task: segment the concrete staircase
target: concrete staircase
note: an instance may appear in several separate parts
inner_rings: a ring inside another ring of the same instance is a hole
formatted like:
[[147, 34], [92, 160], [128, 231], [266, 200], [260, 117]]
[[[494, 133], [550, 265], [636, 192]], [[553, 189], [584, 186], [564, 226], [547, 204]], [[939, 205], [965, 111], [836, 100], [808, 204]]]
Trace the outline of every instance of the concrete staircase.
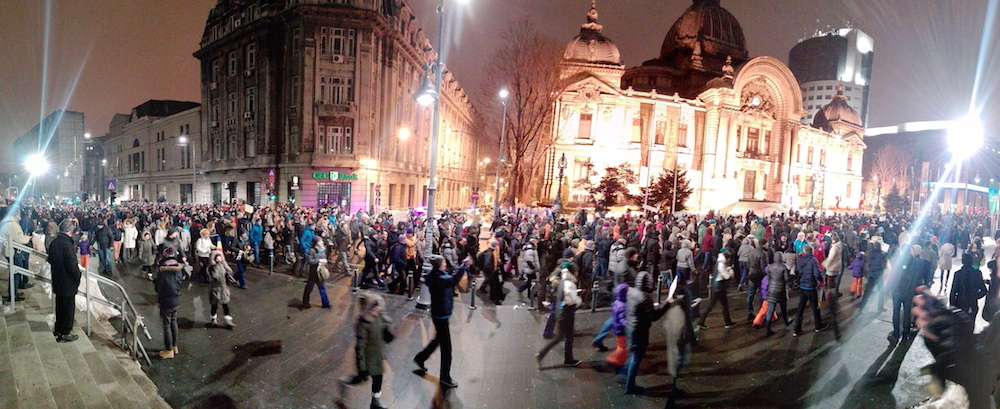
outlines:
[[159, 396], [156, 387], [134, 360], [112, 342], [114, 330], [108, 322], [91, 320], [93, 335], [87, 337], [81, 326], [87, 316], [78, 312], [73, 333], [81, 337], [75, 342], [57, 343], [52, 333], [53, 302], [37, 287], [24, 292], [27, 301], [17, 304], [17, 312], [0, 320], [0, 408], [82, 408], [121, 409], [144, 408], [167, 408], [171, 407]]

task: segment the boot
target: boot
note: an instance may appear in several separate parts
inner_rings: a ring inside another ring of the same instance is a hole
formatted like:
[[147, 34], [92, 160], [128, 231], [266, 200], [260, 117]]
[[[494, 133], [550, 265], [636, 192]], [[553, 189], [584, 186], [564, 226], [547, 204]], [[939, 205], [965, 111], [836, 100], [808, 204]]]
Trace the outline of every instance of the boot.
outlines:
[[159, 356], [163, 359], [172, 359], [174, 358], [174, 354], [173, 350], [164, 350], [159, 352]]
[[174, 355], [178, 355], [179, 354], [179, 350], [177, 346], [174, 346], [172, 349]]
[[384, 406], [380, 401], [378, 397], [373, 397], [371, 403], [370, 408], [373, 409], [388, 409], [388, 407]]
[[211, 325], [213, 326], [218, 326], [217, 315], [212, 315], [211, 318]]
[[233, 317], [229, 315], [224, 316], [224, 318], [225, 324], [229, 327], [235, 327], [235, 325], [233, 322]]

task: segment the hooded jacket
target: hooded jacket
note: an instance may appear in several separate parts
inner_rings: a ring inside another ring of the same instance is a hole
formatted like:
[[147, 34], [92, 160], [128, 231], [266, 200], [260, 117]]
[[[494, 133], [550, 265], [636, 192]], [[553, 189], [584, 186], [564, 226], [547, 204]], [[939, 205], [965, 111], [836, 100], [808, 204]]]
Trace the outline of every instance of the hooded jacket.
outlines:
[[860, 278], [864, 276], [864, 262], [865, 252], [858, 252], [855, 258], [848, 267], [852, 274], [852, 277], [856, 278]]
[[626, 321], [628, 309], [627, 306], [627, 296], [630, 286], [626, 283], [621, 283], [614, 289], [615, 299], [613, 303], [611, 312], [612, 316], [612, 331], [617, 336], [621, 336], [626, 335]]
[[799, 288], [805, 290], [815, 290], [824, 279], [822, 272], [820, 270], [818, 262], [813, 254], [801, 254], [796, 260], [796, 270], [799, 277]]
[[783, 261], [783, 254], [780, 252], [774, 252], [773, 262], [767, 266], [768, 285], [766, 298], [769, 303], [781, 302], [786, 300], [786, 289], [787, 283], [791, 282], [790, 272], [786, 267]]
[[626, 333], [630, 350], [634, 350], [638, 347], [644, 347], [648, 345], [649, 339], [649, 332], [651, 324], [663, 316], [669, 304], [665, 303], [658, 308], [654, 308], [652, 299], [650, 295], [654, 288], [653, 277], [647, 272], [643, 271], [638, 273], [635, 280], [635, 286], [628, 289], [626, 297], [627, 306], [626, 325]]
[[534, 275], [539, 271], [540, 263], [537, 250], [533, 244], [527, 243], [521, 248], [521, 255], [518, 259], [518, 268], [521, 273], [525, 274]]
[[628, 260], [625, 256], [625, 245], [619, 241], [615, 243], [611, 246], [609, 264], [609, 272], [620, 274], [626, 272]]

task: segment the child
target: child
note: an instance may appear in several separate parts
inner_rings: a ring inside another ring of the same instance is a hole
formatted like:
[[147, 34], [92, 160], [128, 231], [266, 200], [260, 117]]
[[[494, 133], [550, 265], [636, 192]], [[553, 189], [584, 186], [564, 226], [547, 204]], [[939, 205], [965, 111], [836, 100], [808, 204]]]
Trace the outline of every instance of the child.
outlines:
[[218, 251], [214, 251], [211, 256], [209, 271], [210, 279], [211, 326], [218, 326], [217, 316], [218, 306], [221, 304], [223, 308], [225, 325], [230, 328], [235, 327], [229, 306], [230, 294], [227, 282], [228, 277], [232, 274], [232, 270], [226, 261], [222, 252]]
[[153, 281], [152, 267], [155, 261], [154, 246], [152, 236], [148, 231], [144, 231], [138, 246], [138, 251], [139, 253], [138, 258], [140, 262], [141, 268], [146, 274], [149, 280]]
[[82, 233], [80, 239], [79, 243], [80, 265], [85, 269], [87, 269], [89, 264], [90, 249], [90, 245], [87, 233]]
[[862, 296], [863, 292], [863, 280], [864, 252], [858, 252], [856, 257], [848, 267], [849, 270], [851, 270], [853, 279], [850, 291], [855, 296], [855, 300]]
[[357, 385], [371, 377], [373, 395], [370, 408], [375, 409], [387, 409], [380, 401], [384, 369], [385, 344], [392, 341], [394, 337], [388, 329], [389, 320], [383, 313], [385, 300], [379, 295], [375, 294], [364, 294], [358, 298], [360, 314], [355, 325], [356, 335], [356, 365], [358, 374], [352, 377], [342, 378], [340, 382], [341, 392], [337, 403], [341, 403], [346, 391], [346, 386]]

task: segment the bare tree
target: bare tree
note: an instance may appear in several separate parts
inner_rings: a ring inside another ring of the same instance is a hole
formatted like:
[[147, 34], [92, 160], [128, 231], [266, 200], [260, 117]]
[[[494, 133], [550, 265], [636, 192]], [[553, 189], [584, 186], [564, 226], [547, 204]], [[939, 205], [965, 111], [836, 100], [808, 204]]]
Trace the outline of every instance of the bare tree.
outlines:
[[[871, 198], [866, 200], [867, 204], [874, 206], [881, 201], [884, 205], [887, 194], [894, 189], [905, 196], [909, 191], [911, 179], [907, 176], [907, 172], [913, 161], [911, 155], [895, 145], [887, 145], [882, 147], [876, 152], [865, 188], [866, 197]], [[881, 193], [881, 200], [877, 197]], [[881, 182], [881, 189], [878, 188]]]
[[484, 108], [487, 127], [493, 135], [500, 135], [503, 106], [497, 96], [498, 91], [505, 88], [510, 92], [507, 101], [506, 131], [504, 146], [507, 163], [503, 164], [509, 184], [504, 202], [520, 201], [527, 203], [531, 184], [540, 181], [546, 153], [554, 142], [551, 135], [552, 109], [560, 91], [559, 78], [559, 64], [562, 54], [562, 44], [540, 34], [528, 19], [511, 22], [501, 36], [500, 46], [486, 65], [486, 79], [484, 83], [486, 100], [478, 105]]

